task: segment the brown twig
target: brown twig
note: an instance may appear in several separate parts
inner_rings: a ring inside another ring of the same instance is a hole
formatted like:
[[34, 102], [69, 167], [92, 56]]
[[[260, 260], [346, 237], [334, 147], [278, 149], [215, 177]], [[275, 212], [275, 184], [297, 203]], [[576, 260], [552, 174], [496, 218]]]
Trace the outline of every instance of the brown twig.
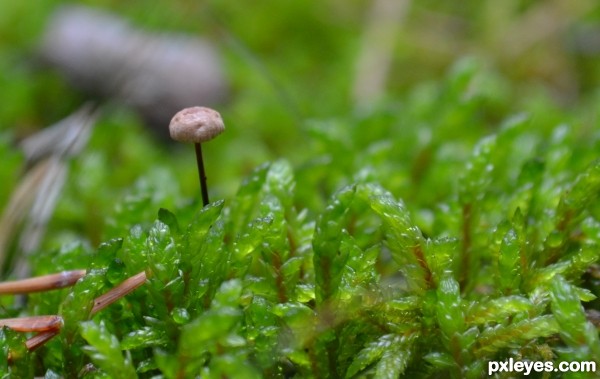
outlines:
[[86, 274], [86, 270], [73, 270], [59, 273], [20, 280], [3, 282], [0, 283], [0, 294], [21, 294], [45, 291], [68, 287], [73, 285], [82, 277]]
[[[60, 333], [63, 323], [62, 317], [55, 315], [38, 316], [4, 319], [0, 319], [0, 327], [5, 326], [19, 332], [40, 332], [26, 341], [26, 345], [29, 351], [35, 350]], [[60, 288], [70, 286], [86, 274], [86, 270], [74, 270], [60, 273], [33, 278], [10, 282], [0, 283], [0, 294], [15, 294], [35, 292]], [[90, 317], [113, 303], [129, 294], [145, 283], [147, 278], [146, 273], [142, 271], [124, 281], [120, 284], [94, 300], [94, 305], [90, 313]], [[13, 359], [9, 353], [9, 361]]]
[[129, 278], [122, 282], [119, 286], [115, 287], [106, 293], [102, 295], [95, 299], [93, 308], [90, 313], [91, 316], [105, 308], [116, 301], [132, 292], [143, 284], [145, 283], [147, 277], [144, 271], [143, 271]]
[[[55, 329], [43, 332], [42, 332], [30, 338], [26, 342], [26, 346], [29, 351], [33, 351], [42, 346], [47, 342], [60, 333], [60, 329]], [[9, 354], [9, 360], [11, 359]]]
[[[25, 342], [27, 349], [31, 352], [44, 345], [44, 344], [55, 336], [59, 334], [63, 321], [60, 316], [36, 316], [34, 317], [27, 317], [15, 319], [7, 319], [1, 320], [1, 324], [19, 332], [40, 331], [38, 334], [30, 338]], [[10, 363], [13, 358], [12, 354], [9, 352], [7, 359]]]
[[4, 319], [0, 319], [0, 328], [5, 326], [19, 332], [43, 332], [53, 330], [57, 330], [61, 328], [63, 324], [63, 320], [62, 317], [55, 315], [49, 315], [45, 316], [37, 316], [13, 318]]

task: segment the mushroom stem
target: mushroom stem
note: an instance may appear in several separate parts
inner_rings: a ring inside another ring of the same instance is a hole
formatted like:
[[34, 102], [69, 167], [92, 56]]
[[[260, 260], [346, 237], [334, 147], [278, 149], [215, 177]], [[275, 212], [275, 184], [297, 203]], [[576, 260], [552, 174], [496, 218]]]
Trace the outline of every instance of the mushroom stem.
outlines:
[[198, 169], [200, 182], [201, 191], [203, 206], [205, 206], [209, 204], [208, 190], [207, 185], [207, 180], [203, 161], [203, 157], [200, 143], [195, 143], [195, 149]]

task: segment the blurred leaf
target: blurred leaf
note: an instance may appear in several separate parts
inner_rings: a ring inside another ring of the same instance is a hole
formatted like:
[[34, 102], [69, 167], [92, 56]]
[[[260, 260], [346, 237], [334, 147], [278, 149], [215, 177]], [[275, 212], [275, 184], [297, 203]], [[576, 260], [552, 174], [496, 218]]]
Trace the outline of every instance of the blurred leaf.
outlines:
[[227, 227], [228, 235], [242, 229], [246, 225], [251, 222], [252, 218], [259, 204], [258, 199], [260, 195], [270, 168], [270, 164], [265, 164], [255, 169], [249, 176], [244, 179], [231, 205], [231, 213], [230, 222]]
[[399, 265], [406, 278], [410, 290], [421, 294], [430, 285], [431, 273], [424, 256], [424, 248], [425, 242], [420, 230], [411, 221], [407, 210], [402, 202], [395, 200], [391, 194], [379, 186], [370, 184], [358, 187], [358, 195], [369, 203], [372, 210], [381, 217], [385, 226], [386, 238], [386, 244], [389, 248], [393, 258]]
[[149, 267], [151, 274], [150, 281], [153, 283], [160, 283], [164, 286], [174, 277], [180, 262], [180, 254], [174, 241], [169, 227], [160, 221], [156, 221], [150, 231], [146, 242], [147, 246], [146, 254]]
[[64, 321], [64, 325], [61, 331], [60, 337], [62, 341], [63, 361], [63, 369], [70, 375], [75, 375], [82, 364], [83, 358], [82, 348], [83, 342], [79, 336], [79, 323], [88, 319], [94, 304], [94, 300], [99, 294], [105, 283], [105, 276], [103, 271], [95, 270], [91, 270], [73, 286], [72, 290], [64, 300], [60, 306], [60, 314]]
[[587, 319], [580, 301], [579, 296], [571, 284], [567, 282], [560, 276], [556, 276], [552, 282], [551, 303], [552, 313], [560, 327], [559, 332], [561, 339], [572, 349], [561, 352], [566, 359], [582, 361], [589, 360], [597, 361], [600, 357], [600, 342], [596, 328]]
[[[24, 378], [33, 377], [33, 366], [30, 354], [25, 344], [26, 339], [24, 334], [15, 331], [6, 327], [2, 327], [0, 334], [0, 342], [2, 343], [4, 352], [3, 357], [2, 371], [4, 371], [3, 377], [20, 378]], [[10, 365], [7, 365], [7, 360], [10, 353], [11, 360]]]
[[116, 254], [121, 248], [123, 244], [123, 239], [119, 238], [116, 238], [100, 244], [96, 254], [97, 258], [95, 259], [98, 261], [97, 266], [104, 267], [113, 259]]
[[466, 325], [459, 285], [457, 281], [449, 275], [447, 275], [441, 279], [436, 292], [437, 296], [437, 302], [436, 307], [438, 324], [443, 335], [447, 341], [451, 340], [457, 335], [462, 333], [465, 329]]
[[554, 317], [547, 315], [525, 320], [508, 325], [499, 325], [485, 328], [477, 342], [477, 346], [474, 352], [475, 356], [488, 356], [506, 348], [518, 345], [537, 338], [549, 336], [556, 333], [559, 329], [558, 325]]
[[500, 255], [498, 261], [498, 268], [499, 272], [498, 279], [499, 290], [508, 295], [512, 289], [513, 290], [520, 288], [522, 274], [521, 263], [520, 259], [522, 254], [520, 240], [517, 235], [517, 233], [514, 229], [510, 229], [503, 238], [500, 248]]
[[356, 187], [346, 187], [334, 195], [325, 211], [320, 217], [315, 229], [315, 233], [313, 241], [316, 290], [316, 300], [321, 303], [333, 297], [338, 289], [345, 263], [346, 265], [347, 256], [340, 249], [342, 233], [345, 233], [345, 224], [347, 221], [349, 207], [354, 198]]
[[160, 208], [158, 214], [158, 219], [165, 224], [173, 231], [177, 234], [179, 233], [179, 227], [178, 222], [176, 217], [173, 213], [166, 209], [162, 208]]
[[528, 299], [518, 296], [509, 296], [495, 299], [485, 302], [481, 302], [472, 307], [465, 316], [467, 323], [482, 324], [494, 322], [497, 323], [501, 323], [513, 314], [528, 311], [531, 307], [531, 303]]
[[415, 338], [408, 337], [408, 338], [396, 335], [384, 335], [376, 341], [368, 344], [356, 357], [348, 369], [345, 376], [347, 378], [353, 377], [376, 362], [374, 378], [397, 378], [403, 373], [407, 365], [412, 359], [412, 344]]
[[116, 379], [121, 378], [137, 378], [137, 375], [132, 365], [131, 359], [127, 353], [124, 358], [119, 342], [116, 337], [107, 330], [105, 325], [102, 321], [98, 324], [92, 321], [89, 321], [80, 323], [81, 333], [82, 337], [87, 341], [89, 345], [84, 347], [84, 350], [91, 360], [111, 377]]
[[144, 327], [144, 328], [137, 330], [131, 332], [124, 337], [120, 345], [123, 350], [131, 350], [140, 348], [161, 346], [166, 344], [167, 340], [167, 336], [164, 331], [154, 327]]
[[191, 357], [196, 357], [206, 351], [213, 348], [214, 345], [223, 338], [241, 321], [242, 313], [236, 306], [239, 302], [239, 297], [241, 294], [241, 284], [237, 281], [224, 282], [215, 295], [211, 308], [205, 312], [196, 319], [184, 326], [179, 344], [179, 351], [186, 356]]

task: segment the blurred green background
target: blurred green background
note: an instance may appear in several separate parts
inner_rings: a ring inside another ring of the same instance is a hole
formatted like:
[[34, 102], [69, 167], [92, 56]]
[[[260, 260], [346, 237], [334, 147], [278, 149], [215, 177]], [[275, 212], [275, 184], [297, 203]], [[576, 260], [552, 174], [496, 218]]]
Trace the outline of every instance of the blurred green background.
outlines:
[[[299, 207], [317, 210], [325, 198], [343, 184], [372, 172], [397, 196], [429, 208], [448, 191], [459, 164], [479, 138], [494, 131], [505, 117], [526, 111], [548, 136], [558, 123], [575, 123], [574, 133], [581, 138], [596, 133], [600, 100], [600, 5], [595, 1], [478, 0], [454, 2], [395, 0], [356, 0], [254, 1], [114, 1], [98, 0], [77, 2], [113, 13], [150, 32], [183, 32], [209, 39], [221, 52], [231, 90], [228, 100], [219, 107], [227, 128], [225, 134], [204, 147], [212, 199], [231, 198], [245, 176], [263, 162], [281, 158], [289, 159], [297, 169], [299, 188], [296, 201]], [[147, 196], [147, 223], [154, 219], [158, 206], [178, 210], [199, 202], [196, 167], [191, 146], [173, 146], [152, 136], [136, 113], [114, 102], [103, 113], [84, 152], [71, 161], [70, 175], [50, 225], [46, 247], [81, 239], [92, 246], [123, 231], [111, 230], [111, 218], [127, 216], [127, 210], [118, 207], [126, 197]], [[38, 63], [36, 52], [49, 16], [63, 1], [41, 0], [34, 2], [0, 2], [0, 191], [0, 205], [5, 206], [23, 174], [23, 156], [17, 145], [17, 141], [71, 114], [89, 98], [71, 87], [55, 71]], [[446, 160], [446, 174], [426, 171], [430, 160]], [[432, 158], [435, 148], [442, 152]]]

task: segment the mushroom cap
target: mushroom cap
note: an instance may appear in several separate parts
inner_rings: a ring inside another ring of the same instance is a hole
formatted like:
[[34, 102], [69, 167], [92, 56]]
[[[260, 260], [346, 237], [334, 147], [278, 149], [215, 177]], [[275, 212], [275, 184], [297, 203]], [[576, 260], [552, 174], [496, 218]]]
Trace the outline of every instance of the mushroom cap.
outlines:
[[211, 140], [225, 130], [224, 124], [220, 114], [215, 110], [204, 107], [196, 106], [194, 107], [186, 108], [175, 114], [170, 123], [169, 128], [171, 138], [177, 141], [184, 142], [202, 143]]

